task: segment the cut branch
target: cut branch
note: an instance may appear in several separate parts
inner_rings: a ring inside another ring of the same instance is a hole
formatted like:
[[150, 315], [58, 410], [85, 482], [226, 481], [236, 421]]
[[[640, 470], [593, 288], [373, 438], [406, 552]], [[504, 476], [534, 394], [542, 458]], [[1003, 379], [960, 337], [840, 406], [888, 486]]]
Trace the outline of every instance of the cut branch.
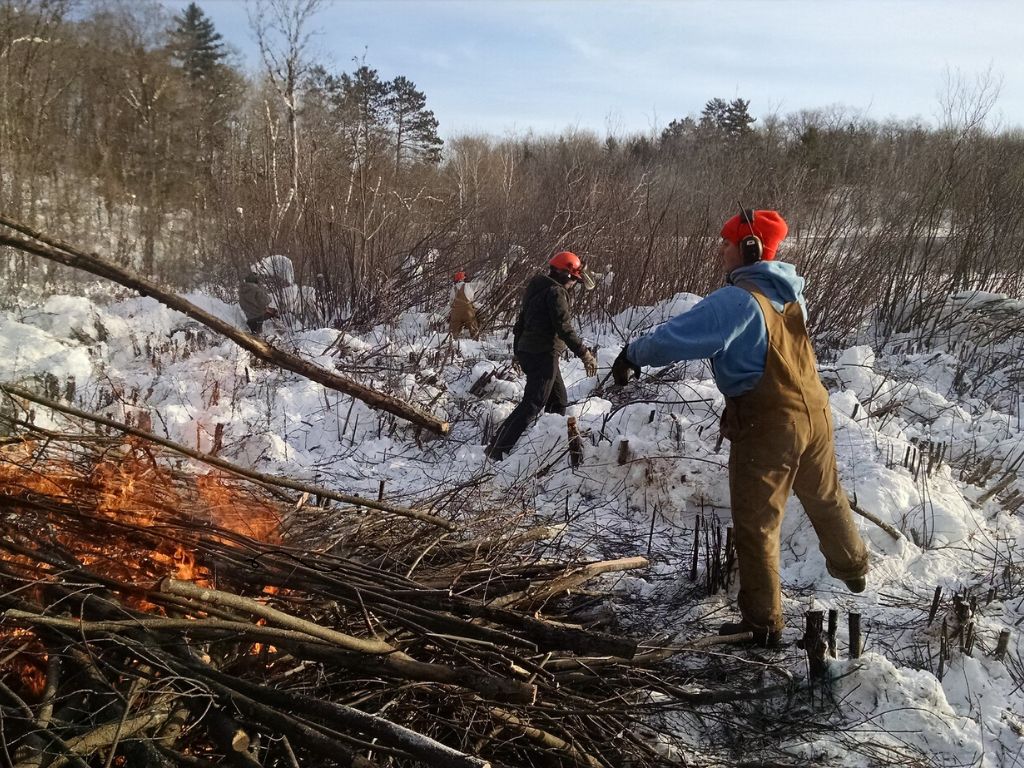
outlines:
[[489, 768], [490, 762], [453, 749], [424, 735], [379, 717], [342, 704], [324, 701], [298, 693], [265, 688], [209, 669], [203, 675], [211, 677], [226, 688], [234, 689], [247, 696], [275, 706], [287, 712], [300, 712], [374, 736], [383, 743], [401, 749], [418, 758], [428, 765], [438, 768]]
[[489, 711], [493, 716], [524, 735], [528, 738], [550, 749], [567, 754], [575, 763], [592, 768], [607, 768], [606, 764], [594, 756], [582, 751], [565, 740], [549, 732], [527, 724], [514, 714], [500, 708], [492, 707]]
[[895, 528], [872, 513], [861, 508], [856, 503], [851, 501], [850, 506], [855, 513], [875, 524], [889, 534], [893, 538], [897, 540], [903, 538], [901, 533]]
[[[163, 725], [171, 713], [172, 703], [168, 696], [163, 701], [153, 705], [143, 713], [135, 717], [113, 721], [99, 727], [88, 733], [67, 742], [68, 748], [78, 755], [85, 756], [103, 748], [109, 747], [120, 740]], [[52, 768], [60, 768], [69, 762], [68, 756], [60, 756], [48, 765]]]
[[352, 396], [377, 409], [391, 413], [409, 422], [443, 435], [449, 432], [449, 424], [407, 402], [377, 391], [311, 363], [240, 330], [233, 325], [207, 312], [180, 296], [165, 290], [152, 281], [96, 255], [87, 254], [71, 245], [33, 229], [0, 213], [0, 223], [28, 237], [0, 233], [0, 245], [4, 245], [114, 281], [145, 296], [150, 296], [166, 306], [183, 314], [221, 334], [264, 361], [299, 374], [326, 387]]
[[417, 661], [384, 641], [358, 638], [291, 615], [241, 596], [197, 586], [191, 583], [168, 578], [161, 581], [161, 591], [176, 595], [248, 612], [284, 627], [305, 633], [311, 637], [336, 645], [347, 650], [382, 657], [382, 665], [392, 672], [410, 679], [453, 684], [474, 690], [488, 697], [523, 703], [532, 703], [536, 697], [536, 687], [532, 684], [499, 678], [476, 672], [470, 669], [454, 668], [432, 663]]
[[527, 602], [533, 604], [546, 601], [560, 594], [571, 590], [602, 574], [647, 567], [649, 563], [645, 557], [632, 557], [586, 564], [557, 578], [531, 587], [526, 591], [504, 596], [493, 601], [494, 605], [501, 607], [522, 602]]

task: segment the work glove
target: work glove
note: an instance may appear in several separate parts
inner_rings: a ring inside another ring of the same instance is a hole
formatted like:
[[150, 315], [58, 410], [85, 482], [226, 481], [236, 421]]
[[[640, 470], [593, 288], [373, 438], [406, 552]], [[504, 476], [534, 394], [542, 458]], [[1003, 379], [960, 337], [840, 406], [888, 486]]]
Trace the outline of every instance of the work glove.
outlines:
[[273, 307], [268, 307], [266, 311], [266, 315], [270, 318], [276, 318], [280, 316], [279, 310]]
[[590, 350], [584, 350], [584, 353], [581, 357], [587, 377], [593, 377], [597, 375], [598, 365], [596, 358]]
[[641, 371], [640, 367], [629, 360], [627, 356], [628, 345], [625, 345], [613, 363], [611, 371], [614, 383], [621, 386], [627, 384], [632, 378], [639, 378]]
[[511, 366], [511, 370], [517, 375], [522, 375], [523, 371], [522, 368], [521, 363], [517, 355], [514, 355], [512, 359]]

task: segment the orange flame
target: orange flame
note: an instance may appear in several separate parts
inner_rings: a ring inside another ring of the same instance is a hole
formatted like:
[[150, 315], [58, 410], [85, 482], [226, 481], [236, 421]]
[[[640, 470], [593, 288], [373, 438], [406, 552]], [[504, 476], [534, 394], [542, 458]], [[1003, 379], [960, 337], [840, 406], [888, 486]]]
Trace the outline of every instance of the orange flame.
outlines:
[[[173, 531], [190, 522], [208, 523], [235, 534], [271, 543], [281, 542], [281, 517], [272, 503], [232, 476], [216, 473], [192, 475], [161, 465], [146, 444], [128, 439], [111, 447], [90, 464], [74, 458], [46, 455], [47, 446], [27, 441], [0, 447], [0, 496], [34, 503], [25, 507], [45, 516], [41, 530], [14, 529], [11, 539], [29, 546], [38, 541], [58, 544], [94, 573], [144, 587], [166, 576], [215, 587], [213, 574], [197, 562], [197, 555], [173, 535], [164, 535], [163, 527]], [[39, 698], [46, 684], [46, 652], [31, 630], [0, 625], [0, 651], [11, 644], [31, 644], [9, 656], [5, 669], [27, 699]], [[0, 548], [0, 559], [30, 585], [21, 593], [28, 599], [43, 603], [46, 582], [57, 578], [58, 570], [26, 555], [18, 555]], [[138, 596], [125, 595], [125, 603], [149, 612], [163, 610]], [[34, 502], [43, 501], [53, 510], [40, 512]], [[212, 533], [213, 538], [228, 542], [232, 536]], [[269, 586], [264, 591], [271, 595], [277, 590]]]
[[[130, 582], [157, 580], [166, 576], [212, 585], [212, 576], [180, 542], [156, 530], [148, 537], [133, 536], [131, 532], [195, 521], [209, 523], [242, 536], [272, 543], [280, 543], [281, 518], [273, 505], [229, 475], [217, 473], [190, 475], [162, 467], [146, 445], [131, 438], [109, 448], [88, 469], [70, 459], [36, 456], [37, 446], [27, 442], [0, 449], [0, 494], [41, 498], [83, 511], [124, 526], [124, 537], [86, 537], [69, 532], [61, 519], [54, 519], [49, 533], [85, 565], [102, 574]], [[29, 558], [20, 558], [20, 565], [39, 567]], [[9, 562], [15, 558], [0, 550], [0, 557]]]

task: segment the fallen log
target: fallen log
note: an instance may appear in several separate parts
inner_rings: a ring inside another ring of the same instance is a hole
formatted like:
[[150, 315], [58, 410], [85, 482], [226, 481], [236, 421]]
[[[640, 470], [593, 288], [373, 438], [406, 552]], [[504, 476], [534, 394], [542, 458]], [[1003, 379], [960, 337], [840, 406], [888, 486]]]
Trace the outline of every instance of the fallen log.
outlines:
[[346, 745], [336, 738], [290, 714], [282, 712], [246, 696], [214, 680], [207, 678], [203, 682], [220, 696], [230, 700], [241, 712], [271, 728], [276, 729], [302, 743], [321, 756], [332, 761], [342, 760], [353, 768], [377, 768], [378, 764], [355, 753]]
[[[175, 632], [187, 637], [199, 639], [215, 639], [227, 637], [239, 641], [275, 643], [299, 642], [306, 643], [321, 640], [303, 632], [241, 622], [212, 619], [135, 618], [124, 620], [89, 621], [72, 618], [41, 615], [19, 609], [9, 609], [3, 612], [4, 620], [18, 626], [43, 626], [87, 637], [99, 634], [126, 634], [139, 631], [154, 632]], [[323, 639], [326, 645], [337, 646]]]
[[392, 654], [397, 649], [382, 640], [358, 638], [291, 615], [251, 599], [218, 590], [201, 587], [191, 583], [168, 578], [162, 581], [159, 586], [160, 591], [174, 595], [233, 609], [243, 611], [340, 647], [346, 650], [373, 655]]
[[205, 727], [212, 740], [227, 757], [227, 762], [241, 768], [261, 768], [261, 764], [248, 753], [253, 740], [237, 720], [226, 713], [216, 704], [207, 703], [202, 708], [196, 707], [197, 720], [199, 724]]
[[693, 706], [705, 706], [728, 703], [769, 699], [792, 696], [802, 682], [798, 678], [789, 681], [759, 688], [702, 688], [698, 686], [690, 686], [686, 688], [675, 686], [666, 686], [666, 690], [670, 692], [678, 702]]
[[715, 646], [749, 642], [753, 641], [753, 634], [749, 632], [723, 636], [714, 635], [697, 638], [686, 643], [655, 648], [639, 653], [629, 658], [612, 656], [580, 657], [555, 658], [545, 661], [541, 666], [547, 671], [556, 672], [578, 670], [591, 670], [604, 667], [623, 666], [631, 666], [636, 667], [653, 666], [677, 654], [701, 650]]
[[[442, 632], [448, 637], [532, 650], [556, 651], [572, 651], [585, 654], [604, 654], [631, 657], [636, 653], [637, 641], [632, 638], [584, 629], [578, 626], [495, 607], [476, 601], [433, 590], [417, 589], [415, 584], [404, 584], [402, 589], [393, 589], [387, 594], [381, 593], [343, 566], [329, 567], [329, 558], [318, 571], [291, 561], [281, 566], [302, 577], [317, 594], [338, 599], [351, 593], [357, 598], [356, 603], [373, 607], [375, 611], [398, 621], [411, 620], [409, 627], [414, 623]], [[260, 559], [261, 570], [258, 575], [261, 582], [274, 584], [283, 588], [295, 583], [295, 579], [276, 578], [272, 569], [274, 562], [272, 554], [263, 554]], [[467, 625], [467, 620], [461, 616], [508, 628], [515, 635], [475, 622]], [[173, 596], [161, 593], [148, 597], [156, 602]], [[395, 611], [395, 606], [405, 606], [401, 613]], [[244, 566], [242, 562], [235, 564], [238, 569]]]
[[[239, 680], [197, 663], [194, 670], [203, 681], [210, 677], [222, 687], [240, 691], [244, 697], [267, 704], [282, 703], [288, 712], [303, 711], [354, 727], [420, 758], [430, 765], [466, 768], [488, 768], [488, 762], [454, 750], [411, 730], [343, 705], [272, 690]], [[41, 626], [66, 632], [69, 636], [94, 637], [98, 634], [135, 635], [134, 642], [159, 647], [167, 641], [155, 637], [151, 643], [137, 633], [176, 630], [192, 636], [201, 636], [215, 630], [229, 630], [232, 638], [280, 642], [301, 651], [318, 640], [306, 633], [218, 620], [141, 619], [93, 621], [38, 615], [23, 610], [9, 609], [4, 614], [5, 621], [21, 626]], [[238, 764], [255, 764], [244, 754], [248, 746], [248, 736], [214, 709], [206, 712], [211, 731], [224, 748], [240, 754], [231, 758]], [[472, 676], [462, 673], [451, 679], [435, 664], [416, 663], [430, 677], [444, 677], [440, 682], [466, 683]], [[502, 687], [484, 683], [483, 690], [501, 700], [517, 701], [516, 690], [523, 685], [509, 680], [512, 697], [502, 696]], [[109, 730], [101, 728], [93, 732], [90, 751], [102, 746]], [[412, 660], [399, 652], [395, 653], [406, 662], [392, 665], [386, 660], [382, 666], [408, 671]], [[150, 722], [134, 719], [128, 723], [135, 730], [149, 726]], [[376, 665], [357, 659], [354, 665], [371, 672]], [[339, 661], [336, 651], [324, 657]], [[297, 624], [305, 623], [299, 618], [288, 617]], [[334, 631], [321, 628], [327, 634]], [[324, 648], [334, 648], [325, 642]]]
[[180, 296], [165, 290], [154, 282], [128, 269], [117, 265], [94, 254], [88, 254], [65, 242], [47, 235], [0, 213], [0, 223], [28, 237], [0, 233], [0, 244], [114, 281], [145, 296], [150, 296], [166, 306], [191, 318], [228, 338], [242, 348], [268, 363], [299, 374], [326, 387], [352, 396], [377, 409], [385, 411], [441, 435], [448, 434], [450, 425], [410, 403], [380, 392], [302, 359], [241, 330], [204, 310]]
[[[468, 638], [483, 640], [505, 645], [535, 648], [546, 651], [569, 650], [585, 654], [604, 654], [631, 657], [636, 653], [637, 641], [631, 638], [584, 629], [578, 626], [541, 618], [454, 595], [446, 590], [425, 589], [416, 583], [406, 580], [395, 580], [386, 594], [380, 594], [385, 577], [368, 573], [364, 575], [358, 565], [332, 556], [323, 556], [315, 566], [297, 563], [293, 557], [281, 564], [281, 574], [302, 574], [319, 594], [339, 598], [354, 592], [360, 603], [375, 605], [378, 609], [399, 605], [420, 624], [463, 635]], [[484, 621], [513, 629], [520, 639], [488, 631], [486, 626], [467, 627], [457, 616]], [[271, 569], [275, 562], [272, 556], [265, 554], [260, 559], [260, 579], [266, 583], [277, 582]], [[450, 617], [429, 613], [428, 609], [455, 615]], [[236, 570], [245, 567], [245, 562], [233, 563]], [[286, 586], [286, 580], [281, 580], [279, 586]]]

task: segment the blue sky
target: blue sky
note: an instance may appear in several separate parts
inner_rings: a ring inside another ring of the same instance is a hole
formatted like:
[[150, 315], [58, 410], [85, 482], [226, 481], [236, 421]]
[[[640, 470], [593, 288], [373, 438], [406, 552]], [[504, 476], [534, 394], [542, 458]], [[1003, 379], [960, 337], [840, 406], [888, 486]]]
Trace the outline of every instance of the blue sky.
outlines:
[[[328, 2], [312, 23], [319, 30], [311, 48], [316, 59], [336, 71], [354, 69], [353, 57], [362, 57], [385, 78], [405, 74], [424, 91], [446, 138], [459, 133], [557, 132], [569, 127], [620, 134], [659, 129], [675, 118], [696, 113], [713, 97], [749, 99], [754, 116], [841, 104], [853, 112], [877, 119], [916, 117], [936, 123], [949, 74], [971, 84], [988, 71], [999, 84], [999, 96], [990, 121], [1003, 126], [1024, 125], [1024, 2], [1009, 0], [402, 0], [337, 0]], [[253, 72], [259, 63], [244, 0], [196, 0]], [[187, 4], [187, 0], [162, 0], [174, 12]]]

